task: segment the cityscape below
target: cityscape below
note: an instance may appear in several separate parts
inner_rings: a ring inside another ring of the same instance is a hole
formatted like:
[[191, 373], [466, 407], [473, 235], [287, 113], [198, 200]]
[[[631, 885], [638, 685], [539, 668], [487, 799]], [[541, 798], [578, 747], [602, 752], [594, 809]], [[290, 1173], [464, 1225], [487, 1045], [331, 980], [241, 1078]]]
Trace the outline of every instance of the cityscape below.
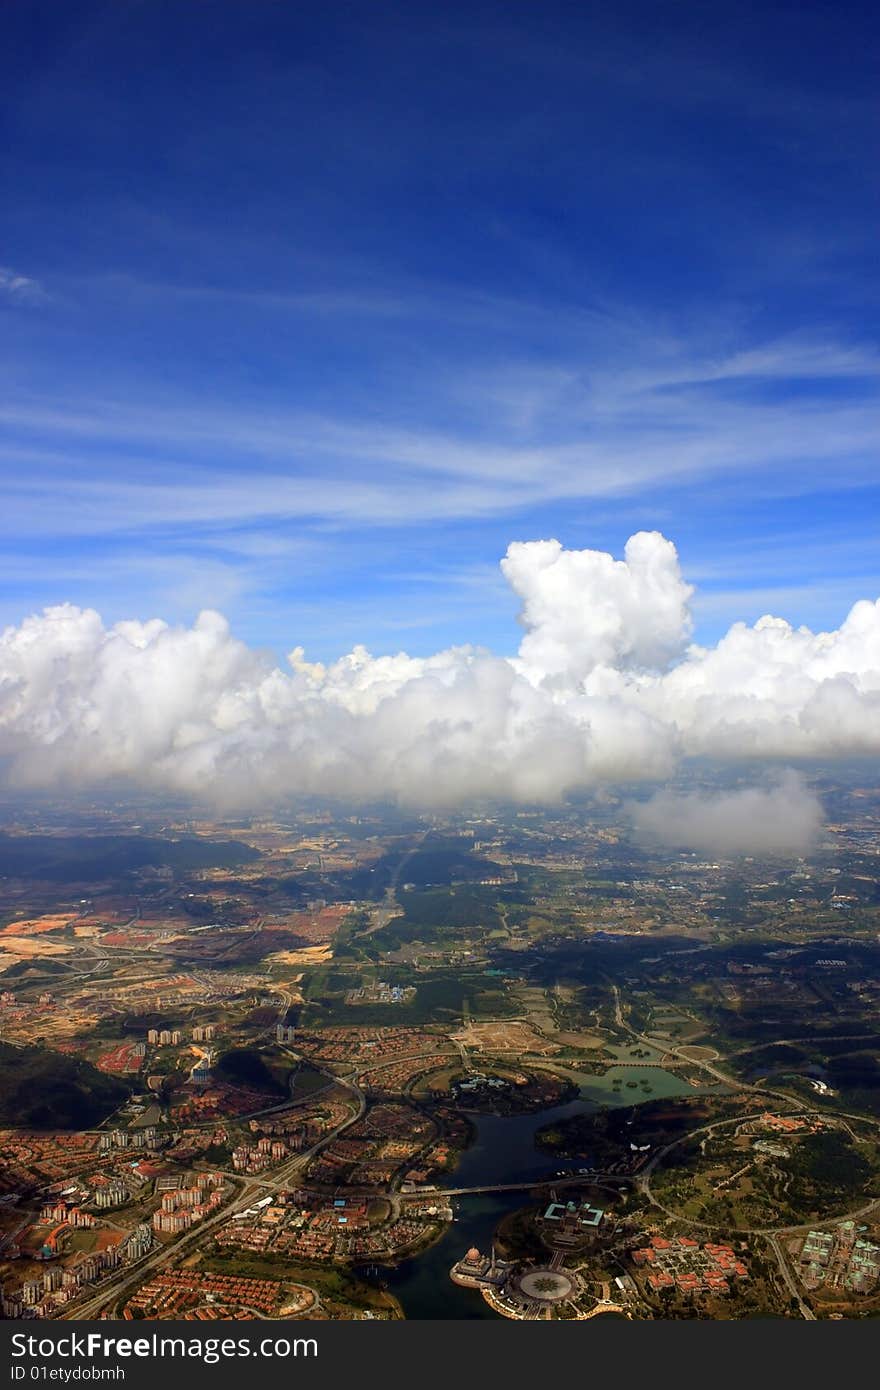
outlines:
[[[606, 787], [546, 808], [492, 803], [427, 814], [385, 805], [291, 804], [261, 816], [207, 818], [191, 805], [132, 794], [7, 796], [0, 810], [0, 1278], [5, 1319], [472, 1319], [859, 1318], [880, 1313], [880, 800], [873, 762], [801, 765], [802, 784], [824, 809], [824, 827], [802, 855], [716, 854], [651, 841], [635, 830], [630, 790]], [[747, 769], [692, 761], [678, 774], [679, 795], [729, 797], [751, 779]]]

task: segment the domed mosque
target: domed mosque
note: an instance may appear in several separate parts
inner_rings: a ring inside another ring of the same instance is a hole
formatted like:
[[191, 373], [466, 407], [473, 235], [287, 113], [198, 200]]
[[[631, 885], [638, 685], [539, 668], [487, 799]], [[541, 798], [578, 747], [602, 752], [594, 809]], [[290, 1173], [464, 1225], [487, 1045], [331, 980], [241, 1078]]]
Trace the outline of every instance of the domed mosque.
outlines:
[[493, 1309], [504, 1316], [517, 1319], [529, 1319], [547, 1316], [552, 1307], [577, 1297], [580, 1292], [580, 1283], [577, 1273], [562, 1267], [562, 1255], [557, 1253], [548, 1265], [523, 1268], [511, 1262], [499, 1260], [493, 1245], [487, 1257], [474, 1246], [450, 1271], [451, 1280], [458, 1284], [479, 1290]]

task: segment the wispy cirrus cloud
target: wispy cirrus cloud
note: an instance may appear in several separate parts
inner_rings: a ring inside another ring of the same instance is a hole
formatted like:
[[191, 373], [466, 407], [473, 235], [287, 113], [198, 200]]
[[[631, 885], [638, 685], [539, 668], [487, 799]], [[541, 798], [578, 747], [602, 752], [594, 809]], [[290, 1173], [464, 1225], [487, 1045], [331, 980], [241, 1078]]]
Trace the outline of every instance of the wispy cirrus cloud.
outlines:
[[[336, 415], [213, 399], [198, 407], [164, 398], [33, 399], [0, 407], [0, 419], [19, 440], [3, 446], [7, 462], [30, 461], [28, 475], [11, 474], [9, 521], [47, 525], [32, 504], [33, 492], [50, 479], [66, 500], [57, 520], [82, 531], [116, 528], [123, 510], [132, 529], [179, 523], [223, 524], [235, 518], [307, 518], [368, 525], [481, 515], [498, 509], [508, 515], [541, 502], [625, 498], [651, 486], [678, 489], [737, 482], [747, 474], [754, 494], [802, 495], [824, 485], [832, 465], [837, 485], [859, 487], [874, 480], [874, 453], [880, 440], [880, 365], [875, 355], [855, 345], [786, 340], [702, 362], [679, 351], [675, 359], [636, 366], [574, 361], [554, 369], [522, 363], [468, 380], [466, 409], [461, 407], [461, 383], [451, 371], [427, 372], [421, 389], [448, 403], [445, 427], [399, 421], [389, 399], [366, 418], [343, 406]], [[729, 395], [714, 389], [730, 381], [758, 388], [771, 381], [774, 393]], [[849, 387], [804, 395], [803, 378]]]
[[[0, 533], [14, 542], [20, 562], [2, 611], [12, 621], [26, 608], [72, 593], [81, 602], [101, 605], [100, 574], [131, 611], [156, 610], [183, 617], [218, 602], [255, 638], [272, 641], [293, 602], [324, 654], [357, 634], [337, 590], [343, 587], [370, 640], [384, 644], [397, 622], [452, 637], [466, 582], [495, 640], [510, 640], [513, 613], [495, 578], [480, 585], [458, 576], [490, 575], [492, 550], [508, 536], [557, 529], [573, 541], [611, 536], [620, 525], [677, 526], [692, 572], [707, 581], [694, 608], [701, 631], [778, 606], [822, 627], [839, 622], [854, 582], [869, 593], [876, 570], [872, 538], [849, 516], [835, 551], [826, 520], [814, 542], [784, 542], [787, 514], [833, 482], [839, 496], [872, 487], [880, 432], [876, 353], [862, 342], [816, 332], [757, 339], [731, 323], [689, 334], [621, 305], [560, 313], [552, 356], [553, 314], [546, 304], [451, 291], [433, 307], [438, 324], [461, 324], [466, 342], [479, 330], [476, 347], [453, 361], [443, 335], [403, 367], [383, 335], [388, 351], [367, 408], [361, 389], [341, 389], [334, 403], [305, 401], [303, 390], [254, 394], [207, 375], [197, 391], [124, 366], [108, 368], [100, 382], [75, 360], [61, 391], [48, 376], [8, 362], [6, 380], [19, 387], [0, 401], [4, 487]], [[772, 524], [764, 555], [753, 526], [747, 553], [728, 523], [744, 500]], [[255, 312], [278, 328], [313, 311], [258, 298]], [[82, 289], [66, 285], [60, 320], [74, 333], [89, 306]], [[311, 577], [322, 564], [331, 579], [323, 634]], [[108, 578], [123, 540], [130, 546], [129, 582]], [[63, 555], [88, 545], [88, 560], [65, 575]], [[382, 594], [372, 621], [362, 613], [366, 592]], [[688, 540], [686, 524], [706, 516], [701, 535]], [[379, 286], [377, 309], [395, 295]], [[313, 567], [302, 552], [307, 543], [319, 558]], [[438, 566], [425, 564], [426, 536]], [[412, 594], [432, 594], [421, 611]], [[417, 311], [429, 322], [427, 294]], [[479, 635], [475, 606], [469, 636]], [[503, 354], [498, 336], [516, 345]], [[29, 545], [37, 565], [23, 563]], [[355, 322], [340, 306], [341, 324]]]
[[36, 306], [50, 302], [50, 297], [38, 280], [20, 273], [7, 266], [0, 266], [0, 301], [22, 306]]

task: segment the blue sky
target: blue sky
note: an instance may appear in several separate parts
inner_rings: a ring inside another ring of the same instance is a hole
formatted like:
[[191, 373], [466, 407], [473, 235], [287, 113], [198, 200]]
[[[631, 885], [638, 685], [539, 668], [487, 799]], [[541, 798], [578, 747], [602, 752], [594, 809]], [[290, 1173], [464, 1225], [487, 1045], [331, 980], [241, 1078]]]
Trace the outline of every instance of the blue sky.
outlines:
[[837, 626], [853, 600], [880, 594], [878, 420], [876, 9], [849, 4], [444, 3], [209, 3], [21, 1], [6, 7], [0, 89], [3, 207], [0, 247], [0, 461], [2, 480], [0, 624], [62, 599], [97, 607], [106, 619], [158, 616], [188, 622], [202, 606], [220, 607], [247, 641], [328, 658], [364, 641], [373, 651], [430, 652], [457, 641], [514, 649], [516, 604], [496, 568], [509, 541], [550, 537], [619, 554], [633, 530], [657, 527], [677, 543], [696, 598], [697, 638], [712, 640], [734, 620], [772, 612], [814, 627]]

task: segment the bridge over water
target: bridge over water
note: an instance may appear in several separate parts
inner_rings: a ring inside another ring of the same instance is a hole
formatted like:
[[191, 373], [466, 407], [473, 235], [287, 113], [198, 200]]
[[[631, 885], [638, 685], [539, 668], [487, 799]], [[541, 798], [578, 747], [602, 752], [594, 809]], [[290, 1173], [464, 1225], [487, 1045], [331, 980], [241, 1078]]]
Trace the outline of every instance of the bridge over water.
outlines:
[[525, 1191], [573, 1186], [598, 1185], [613, 1183], [631, 1183], [634, 1175], [597, 1172], [536, 1179], [529, 1179], [506, 1183], [494, 1183], [464, 1187], [424, 1189], [416, 1192], [398, 1194], [402, 1200], [409, 1198], [422, 1200], [429, 1196], [433, 1198], [488, 1194], [512, 1191]]

